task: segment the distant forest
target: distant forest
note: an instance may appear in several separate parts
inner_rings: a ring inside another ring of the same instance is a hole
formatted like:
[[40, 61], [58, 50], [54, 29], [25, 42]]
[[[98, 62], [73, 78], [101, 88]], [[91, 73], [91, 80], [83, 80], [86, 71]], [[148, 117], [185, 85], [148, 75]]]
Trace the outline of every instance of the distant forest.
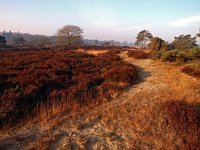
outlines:
[[[51, 46], [56, 45], [56, 36], [50, 36], [35, 34], [24, 33], [18, 32], [6, 31], [2, 31], [4, 32], [0, 32], [0, 35], [6, 38], [7, 45], [18, 46], [22, 45], [25, 46], [43, 47], [47, 47]], [[83, 45], [94, 46], [135, 46], [134, 43], [130, 43], [125, 41], [123, 42], [116, 41], [112, 40], [106, 41], [108, 40], [103, 40], [105, 41], [95, 39], [93, 40], [87, 39], [83, 39], [82, 43]]]

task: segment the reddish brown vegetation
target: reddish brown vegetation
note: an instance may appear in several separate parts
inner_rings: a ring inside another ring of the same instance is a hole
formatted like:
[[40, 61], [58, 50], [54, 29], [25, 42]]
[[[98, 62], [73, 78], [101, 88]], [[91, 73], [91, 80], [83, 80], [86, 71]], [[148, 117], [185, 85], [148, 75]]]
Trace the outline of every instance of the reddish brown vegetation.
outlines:
[[[131, 65], [129, 65], [122, 61], [119, 56], [109, 54], [104, 54], [97, 56], [84, 53], [78, 53], [71, 51], [11, 51], [7, 52], [0, 52], [0, 95], [0, 125], [9, 123], [7, 122], [15, 123], [29, 115], [37, 116], [41, 107], [41, 113], [45, 110], [51, 110], [51, 107], [57, 106], [57, 113], [64, 111], [71, 112], [74, 108], [78, 109], [79, 107], [91, 104], [100, 104], [103, 99], [110, 99], [114, 93], [120, 93], [125, 88], [132, 84], [136, 79], [137, 73], [135, 67]], [[117, 83], [124, 83], [123, 87]]]
[[193, 68], [188, 66], [184, 66], [182, 69], [182, 73], [183, 72], [192, 76], [200, 78], [200, 70], [194, 69]]
[[141, 50], [131, 50], [133, 51], [129, 51], [128, 54], [129, 57], [132, 57], [136, 59], [146, 59], [150, 57], [150, 54]]
[[200, 111], [200, 105], [198, 104], [188, 104], [187, 102], [181, 101], [172, 101], [164, 104], [163, 109], [164, 110], [167, 112], [166, 118], [166, 122], [170, 128], [173, 128], [176, 133], [184, 139], [181, 149], [195, 149], [198, 147], [200, 147], [198, 136], [200, 135]]
[[124, 67], [118, 66], [114, 67], [108, 71], [102, 74], [102, 77], [110, 81], [115, 82], [119, 82], [117, 83], [121, 82], [126, 84], [130, 84], [134, 83], [135, 80], [132, 80], [136, 78], [137, 74], [135, 74], [136, 71], [137, 73], [136, 68], [132, 68], [132, 66], [130, 65], [126, 65], [128, 66], [122, 66]]
[[120, 54], [122, 50], [109, 50], [105, 53], [108, 54]]

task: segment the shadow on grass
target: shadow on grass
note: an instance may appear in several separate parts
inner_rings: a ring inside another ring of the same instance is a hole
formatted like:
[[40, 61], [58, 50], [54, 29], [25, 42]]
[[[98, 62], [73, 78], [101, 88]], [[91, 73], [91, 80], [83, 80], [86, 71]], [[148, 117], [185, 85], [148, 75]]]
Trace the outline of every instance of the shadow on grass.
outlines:
[[134, 65], [137, 69], [138, 72], [137, 79], [134, 83], [133, 85], [126, 89], [127, 92], [132, 88], [137, 86], [146, 81], [147, 78], [151, 77], [151, 72], [144, 70], [145, 69], [136, 65]]

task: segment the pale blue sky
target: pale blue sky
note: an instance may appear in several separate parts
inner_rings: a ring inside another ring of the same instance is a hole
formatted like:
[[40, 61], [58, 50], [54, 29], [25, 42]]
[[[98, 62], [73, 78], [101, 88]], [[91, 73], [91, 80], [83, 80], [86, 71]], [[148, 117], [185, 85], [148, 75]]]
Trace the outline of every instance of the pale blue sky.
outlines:
[[54, 35], [59, 28], [67, 24], [73, 24], [81, 26], [84, 30], [84, 37], [90, 39], [111, 40], [128, 41], [130, 42], [135, 40], [135, 36], [140, 30], [147, 29], [155, 36], [159, 36], [168, 41], [173, 40], [173, 37], [182, 34], [189, 33], [193, 35], [197, 33], [200, 26], [200, 0], [0, 0], [0, 31], [4, 30], [8, 30], [50, 35]]

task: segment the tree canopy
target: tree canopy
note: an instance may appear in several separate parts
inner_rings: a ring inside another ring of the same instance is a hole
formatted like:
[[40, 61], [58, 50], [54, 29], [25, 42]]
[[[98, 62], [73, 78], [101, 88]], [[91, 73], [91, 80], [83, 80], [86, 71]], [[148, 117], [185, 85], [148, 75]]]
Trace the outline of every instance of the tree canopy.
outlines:
[[142, 45], [140, 46], [144, 47], [146, 46], [146, 42], [153, 38], [152, 34], [148, 31], [147, 30], [144, 30], [140, 31], [137, 35], [135, 44], [138, 45]]
[[177, 37], [174, 37], [174, 42], [173, 40], [172, 44], [175, 49], [182, 50], [188, 49], [192, 48], [196, 46], [196, 37], [191, 37], [191, 35], [189, 34], [185, 35], [181, 35]]
[[199, 37], [200, 37], [200, 33], [197, 33], [196, 36]]
[[22, 45], [26, 43], [26, 40], [22, 37], [17, 37], [13, 38], [13, 44], [16, 45]]
[[1, 36], [0, 37], [0, 47], [6, 46], [6, 41], [5, 37]]
[[155, 37], [151, 39], [149, 45], [150, 49], [153, 50], [157, 51], [161, 50], [161, 49], [166, 47], [166, 44], [164, 40], [158, 37]]
[[83, 35], [83, 28], [82, 30], [79, 26], [73, 25], [65, 25], [64, 27], [60, 28], [57, 32], [56, 37], [57, 35], [57, 44], [61, 46], [73, 46], [79, 44], [77, 45], [81, 44], [83, 38], [82, 33]]

